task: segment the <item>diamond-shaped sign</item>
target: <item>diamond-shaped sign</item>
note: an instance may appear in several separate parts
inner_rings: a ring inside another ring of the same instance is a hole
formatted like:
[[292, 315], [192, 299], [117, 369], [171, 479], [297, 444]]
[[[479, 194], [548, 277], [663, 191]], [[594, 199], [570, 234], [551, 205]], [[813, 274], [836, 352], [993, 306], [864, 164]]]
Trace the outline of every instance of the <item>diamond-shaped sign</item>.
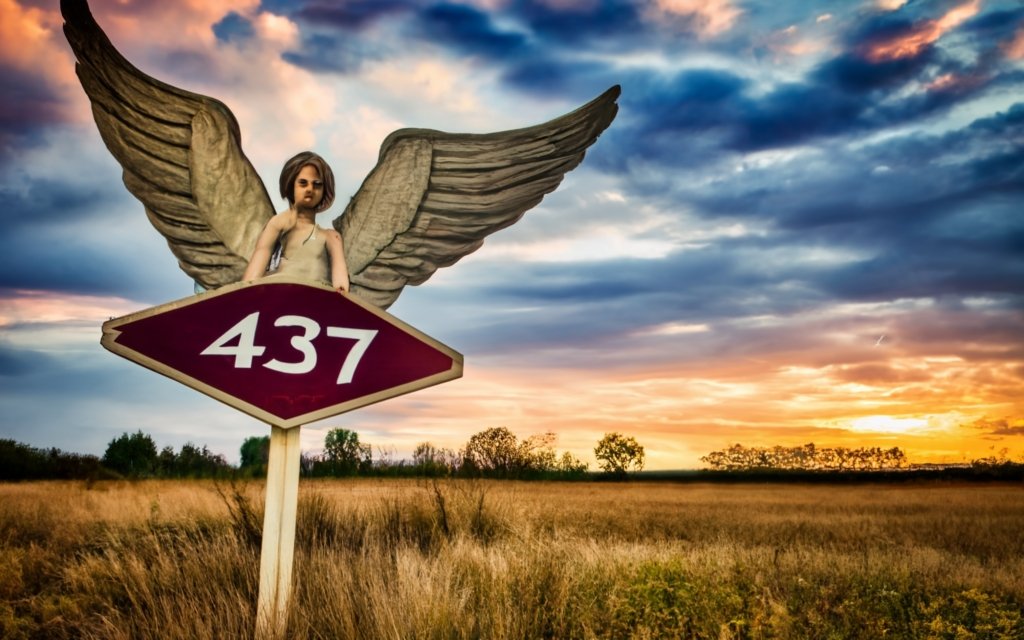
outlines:
[[462, 376], [462, 355], [416, 330], [378, 308], [323, 286], [286, 278], [270, 277], [251, 283], [239, 283], [108, 321], [103, 326], [102, 345], [112, 352], [176, 380], [272, 425], [290, 428]]

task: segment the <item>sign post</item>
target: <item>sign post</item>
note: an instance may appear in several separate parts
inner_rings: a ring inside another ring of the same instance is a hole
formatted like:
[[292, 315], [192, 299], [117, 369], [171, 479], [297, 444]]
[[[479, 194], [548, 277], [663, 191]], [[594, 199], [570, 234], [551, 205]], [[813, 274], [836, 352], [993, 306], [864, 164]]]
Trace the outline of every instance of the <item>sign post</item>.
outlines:
[[285, 429], [272, 427], [268, 465], [264, 522], [261, 553], [259, 593], [257, 611], [257, 639], [262, 640], [275, 640], [285, 636], [291, 591], [300, 459], [300, 427]]
[[252, 282], [236, 284], [104, 322], [101, 344], [110, 351], [171, 378], [272, 425], [268, 470], [257, 618], [257, 637], [261, 640], [284, 638], [291, 592], [300, 460], [300, 425], [461, 377], [463, 361], [461, 354], [419, 332], [379, 308], [326, 287], [299, 280], [273, 276]]

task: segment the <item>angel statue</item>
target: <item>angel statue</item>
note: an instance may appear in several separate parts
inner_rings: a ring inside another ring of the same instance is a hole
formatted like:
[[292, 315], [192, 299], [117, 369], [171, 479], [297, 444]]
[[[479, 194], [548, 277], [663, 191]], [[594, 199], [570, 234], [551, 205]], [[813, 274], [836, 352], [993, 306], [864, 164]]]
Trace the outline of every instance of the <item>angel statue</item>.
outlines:
[[289, 201], [290, 207], [269, 220], [257, 240], [257, 244], [242, 279], [248, 281], [263, 276], [269, 268], [277, 275], [292, 275], [308, 280], [325, 282], [329, 280], [334, 288], [347, 292], [350, 285], [341, 236], [335, 229], [323, 230], [315, 223], [315, 214], [329, 207], [334, 199], [334, 179], [332, 170], [320, 156], [309, 150], [298, 154], [285, 163], [280, 180], [280, 195]]
[[[554, 190], [616, 116], [619, 87], [615, 86], [581, 108], [546, 123], [522, 129], [486, 134], [457, 134], [410, 128], [394, 131], [383, 141], [377, 163], [330, 230], [319, 229], [311, 216], [331, 203], [327, 191], [329, 166], [314, 154], [289, 161], [299, 165], [281, 191], [291, 206], [276, 217], [268, 192], [241, 149], [239, 127], [230, 110], [220, 101], [171, 86], [140, 72], [116, 50], [94, 20], [85, 0], [60, 0], [65, 33], [77, 59], [76, 72], [89, 99], [100, 135], [122, 168], [125, 187], [143, 203], [148, 220], [165, 237], [182, 270], [207, 290], [261, 276], [277, 241], [283, 246], [283, 261], [305, 262], [292, 254], [319, 236], [322, 244], [309, 249], [319, 264], [298, 269], [309, 278], [320, 279], [384, 309], [395, 301], [406, 284], [421, 285], [440, 267], [449, 266], [481, 246], [486, 236], [512, 224]], [[297, 191], [319, 181], [322, 192], [315, 206]]]

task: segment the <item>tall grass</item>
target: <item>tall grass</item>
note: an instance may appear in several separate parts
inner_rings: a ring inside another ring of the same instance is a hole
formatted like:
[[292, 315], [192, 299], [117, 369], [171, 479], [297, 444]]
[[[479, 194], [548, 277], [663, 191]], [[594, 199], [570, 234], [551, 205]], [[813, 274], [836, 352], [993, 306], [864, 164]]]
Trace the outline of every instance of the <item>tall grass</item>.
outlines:
[[[293, 604], [288, 627], [293, 638], [1024, 638], [1024, 486], [820, 486], [527, 483], [483, 481], [338, 480], [301, 484]], [[0, 485], [0, 638], [233, 638], [253, 635], [258, 572], [261, 483], [228, 485], [197, 481], [82, 484], [62, 482]]]

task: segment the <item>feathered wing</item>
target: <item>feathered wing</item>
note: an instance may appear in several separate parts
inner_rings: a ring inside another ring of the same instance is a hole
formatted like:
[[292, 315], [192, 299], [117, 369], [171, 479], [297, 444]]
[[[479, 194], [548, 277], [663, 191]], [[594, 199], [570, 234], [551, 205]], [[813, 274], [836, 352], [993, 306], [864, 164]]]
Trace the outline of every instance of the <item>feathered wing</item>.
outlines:
[[512, 224], [558, 186], [566, 173], [581, 163], [585, 152], [616, 116], [620, 88], [616, 85], [588, 104], [555, 120], [528, 128], [488, 134], [454, 134], [424, 129], [404, 129], [394, 132], [383, 142], [378, 162], [344, 212], [333, 224], [342, 235], [354, 294], [385, 309], [396, 300], [405, 284], [417, 285], [428, 279], [439, 267], [449, 266], [481, 246], [486, 236]]
[[165, 237], [182, 270], [207, 289], [240, 281], [263, 225], [275, 213], [266, 188], [241, 150], [238, 124], [228, 108], [219, 101], [170, 86], [139, 71], [118, 53], [93, 18], [85, 0], [60, 0], [65, 33], [77, 59], [76, 72], [92, 104], [94, 117], [104, 142], [123, 169], [123, 181], [130, 192], [142, 202], [150, 222]]

